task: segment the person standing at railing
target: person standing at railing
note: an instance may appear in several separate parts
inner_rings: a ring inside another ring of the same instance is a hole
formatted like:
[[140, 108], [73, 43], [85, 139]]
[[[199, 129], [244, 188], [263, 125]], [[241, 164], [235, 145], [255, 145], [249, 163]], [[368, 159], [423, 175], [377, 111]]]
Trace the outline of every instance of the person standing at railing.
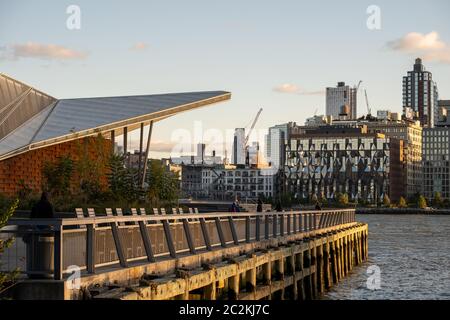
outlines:
[[282, 205], [280, 200], [278, 200], [276, 204], [276, 211], [278, 212], [282, 212]]
[[263, 212], [263, 204], [261, 199], [259, 197], [257, 204], [257, 210], [255, 211], [259, 212]]
[[41, 198], [32, 208], [30, 217], [31, 219], [48, 218], [53, 218], [54, 216], [54, 208], [53, 206], [48, 199], [48, 195], [47, 192], [43, 192], [41, 196]]
[[319, 202], [317, 200], [315, 207], [316, 210], [321, 210], [321, 207]]

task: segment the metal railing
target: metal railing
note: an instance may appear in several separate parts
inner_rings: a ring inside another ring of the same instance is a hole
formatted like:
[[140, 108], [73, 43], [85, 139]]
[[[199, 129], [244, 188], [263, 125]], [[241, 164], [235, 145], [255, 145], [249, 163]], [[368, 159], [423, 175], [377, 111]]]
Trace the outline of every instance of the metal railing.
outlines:
[[261, 213], [249, 212], [203, 213], [194, 212], [181, 213], [177, 210], [170, 214], [162, 214], [156, 209], [157, 214], [141, 214], [140, 210], [132, 209], [132, 215], [113, 215], [109, 211], [107, 216], [96, 216], [94, 210], [89, 210], [89, 216], [85, 217], [78, 212], [77, 218], [32, 219], [13, 218], [9, 220], [8, 226], [0, 230], [0, 237], [15, 235], [16, 239], [13, 246], [7, 249], [0, 257], [2, 267], [8, 271], [18, 268], [28, 274], [33, 273], [28, 270], [27, 249], [30, 245], [30, 237], [49, 236], [53, 237], [53, 269], [45, 272], [51, 272], [53, 278], [57, 280], [63, 279], [63, 274], [69, 272], [70, 267], [74, 266], [93, 274], [97, 268], [110, 265], [119, 265], [126, 268], [133, 261], [145, 261], [154, 262], [161, 257], [176, 257], [181, 254], [195, 254], [200, 251], [211, 250], [217, 247], [224, 247], [321, 229], [355, 221], [355, 209], [290, 212], [267, 212]]

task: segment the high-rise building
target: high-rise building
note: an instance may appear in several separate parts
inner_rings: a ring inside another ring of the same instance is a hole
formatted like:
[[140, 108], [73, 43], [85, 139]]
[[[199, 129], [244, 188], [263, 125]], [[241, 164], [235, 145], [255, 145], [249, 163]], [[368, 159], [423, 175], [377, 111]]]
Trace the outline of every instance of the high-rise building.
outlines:
[[356, 119], [357, 115], [357, 88], [352, 88], [343, 82], [338, 82], [337, 87], [330, 87], [326, 88], [326, 115], [331, 116], [335, 119], [343, 118], [348, 119]]
[[280, 168], [283, 166], [285, 157], [284, 152], [285, 146], [288, 140], [288, 129], [292, 126], [296, 124], [291, 122], [287, 123], [273, 126], [268, 129], [268, 133], [265, 138], [266, 138], [266, 145], [265, 154], [267, 162], [269, 162], [272, 167], [276, 168]]
[[259, 163], [259, 154], [260, 150], [259, 146], [259, 142], [253, 142], [251, 146], [248, 147], [248, 159], [249, 157], [248, 165], [251, 166], [257, 166]]
[[245, 128], [236, 128], [235, 130], [233, 143], [232, 156], [232, 164], [239, 165], [245, 165], [246, 161], [245, 139]]
[[[432, 128], [437, 121], [439, 116], [438, 99], [438, 92], [436, 83], [432, 80], [432, 72], [426, 71], [421, 59], [417, 57], [412, 71], [408, 71], [407, 76], [403, 76], [403, 103], [404, 113], [406, 117], [413, 117], [419, 120], [422, 126]], [[412, 114], [408, 111], [412, 110]]]
[[422, 171], [422, 128], [418, 121], [388, 121], [385, 120], [381, 121], [367, 122], [368, 131], [376, 133], [377, 132], [385, 134], [388, 137], [399, 139], [404, 142], [404, 146], [403, 165], [402, 170], [405, 172], [403, 176], [405, 189], [402, 196], [411, 197], [418, 193], [422, 193], [423, 180]]
[[201, 161], [203, 163], [205, 159], [205, 153], [206, 145], [203, 143], [198, 143], [197, 146], [197, 156]]
[[433, 128], [425, 128], [423, 131], [423, 182], [423, 195], [430, 200], [434, 198], [435, 193], [439, 193], [443, 199], [450, 200], [450, 126], [441, 126]]

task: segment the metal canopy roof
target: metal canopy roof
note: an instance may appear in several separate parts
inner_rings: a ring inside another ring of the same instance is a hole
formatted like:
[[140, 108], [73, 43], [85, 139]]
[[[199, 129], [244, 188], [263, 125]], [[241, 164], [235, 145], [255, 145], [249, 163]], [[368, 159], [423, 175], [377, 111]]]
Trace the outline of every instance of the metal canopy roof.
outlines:
[[[66, 99], [57, 100], [0, 73], [0, 114], [4, 110], [0, 124], [9, 122], [12, 112], [5, 112], [12, 109], [11, 105], [15, 104], [13, 110], [17, 113], [12, 122], [15, 126], [9, 125], [4, 128], [5, 133], [0, 136], [0, 160], [5, 159], [30, 150], [113, 130], [121, 131], [124, 126], [132, 129], [139, 127], [140, 123], [148, 123], [152, 121], [158, 121], [181, 112], [230, 99], [231, 93], [224, 91], [213, 91], [131, 96]], [[26, 103], [30, 100], [27, 96], [36, 92], [40, 95], [39, 103]], [[18, 91], [14, 86], [22, 88]]]

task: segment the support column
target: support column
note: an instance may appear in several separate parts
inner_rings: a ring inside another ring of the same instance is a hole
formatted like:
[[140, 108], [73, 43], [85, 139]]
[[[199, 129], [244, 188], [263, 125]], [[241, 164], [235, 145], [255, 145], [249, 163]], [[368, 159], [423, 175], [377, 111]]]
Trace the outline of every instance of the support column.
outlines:
[[239, 281], [240, 275], [238, 272], [237, 274], [229, 278], [229, 299], [232, 300], [238, 300], [239, 294]]
[[[318, 296], [318, 264], [317, 253], [317, 249], [315, 241], [312, 241], [314, 242], [310, 245], [311, 257], [311, 264], [314, 268], [314, 272], [311, 276], [312, 288], [312, 299], [316, 299]], [[314, 228], [314, 223], [313, 226]]]
[[337, 254], [336, 241], [334, 238], [334, 236], [332, 236], [331, 246], [330, 250], [331, 256], [331, 267], [333, 283], [335, 284], [338, 283], [339, 279], [338, 267], [337, 262]]
[[204, 287], [204, 293], [203, 291], [204, 299], [207, 300], [216, 300], [216, 290], [217, 292], [216, 285], [216, 281], [212, 281], [212, 283], [211, 284]]
[[308, 246], [308, 249], [303, 252], [304, 262], [304, 268], [308, 270], [308, 275], [307, 275], [303, 277], [305, 294], [305, 299], [310, 301], [313, 297], [312, 279], [311, 268], [311, 256], [310, 249]]
[[144, 127], [144, 123], [141, 123], [140, 126], [140, 132], [139, 149], [139, 154], [138, 173], [138, 177], [141, 177], [142, 161], [143, 143]]
[[153, 127], [153, 121], [151, 121], [149, 127], [149, 129], [147, 141], [146, 150], [145, 154], [144, 159], [143, 171], [141, 179], [141, 187], [143, 188], [144, 186], [148, 162], [148, 158], [150, 145]]
[[323, 244], [323, 253], [324, 273], [324, 288], [328, 290], [332, 285], [331, 267], [330, 265], [331, 261], [330, 260], [330, 246], [328, 236], [325, 244]]
[[320, 245], [316, 247], [316, 256], [317, 254], [316, 260], [317, 264], [316, 262], [317, 283], [317, 290], [319, 294], [321, 294], [325, 291], [324, 276], [324, 264], [323, 251], [323, 247], [322, 242]]
[[304, 280], [303, 282], [304, 277], [303, 273], [304, 267], [304, 262], [303, 251], [302, 251], [296, 255], [296, 269], [299, 273], [299, 277], [297, 283], [297, 288], [298, 300], [305, 300], [304, 285]]

